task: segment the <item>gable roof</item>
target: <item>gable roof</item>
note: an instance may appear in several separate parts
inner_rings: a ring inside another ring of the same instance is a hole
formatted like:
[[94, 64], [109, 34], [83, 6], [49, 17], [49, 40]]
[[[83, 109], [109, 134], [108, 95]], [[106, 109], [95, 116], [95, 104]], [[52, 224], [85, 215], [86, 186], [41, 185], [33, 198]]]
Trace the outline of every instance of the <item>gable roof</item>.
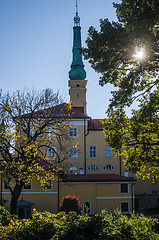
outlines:
[[32, 116], [34, 118], [39, 117], [43, 118], [51, 116], [51, 117], [56, 118], [78, 119], [83, 119], [85, 118], [90, 119], [90, 117], [85, 114], [84, 113], [84, 108], [82, 107], [70, 107], [70, 105], [66, 103], [62, 103], [62, 104], [57, 105], [49, 108], [37, 111], [32, 114], [30, 113], [23, 115], [24, 118], [28, 118]]
[[64, 182], [133, 182], [137, 180], [128, 177], [122, 176], [115, 174], [77, 174], [65, 175], [65, 174], [61, 176], [61, 181]]

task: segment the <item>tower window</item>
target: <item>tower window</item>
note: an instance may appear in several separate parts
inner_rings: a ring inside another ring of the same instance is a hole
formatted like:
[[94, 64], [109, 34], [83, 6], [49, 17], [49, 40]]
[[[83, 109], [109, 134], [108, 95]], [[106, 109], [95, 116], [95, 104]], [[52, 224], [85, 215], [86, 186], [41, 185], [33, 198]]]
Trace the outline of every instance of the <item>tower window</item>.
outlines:
[[78, 85], [77, 83], [76, 87], [80, 87], [79, 83]]
[[79, 98], [79, 94], [77, 92], [77, 98]]

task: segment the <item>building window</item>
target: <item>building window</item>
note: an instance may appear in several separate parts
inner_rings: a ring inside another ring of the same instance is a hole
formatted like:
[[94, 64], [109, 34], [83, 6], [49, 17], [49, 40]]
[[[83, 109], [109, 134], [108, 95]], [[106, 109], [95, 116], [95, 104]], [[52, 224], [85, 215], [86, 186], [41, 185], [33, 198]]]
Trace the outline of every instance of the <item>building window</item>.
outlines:
[[78, 158], [78, 149], [74, 147], [70, 147], [72, 148], [69, 148], [69, 158]]
[[23, 189], [26, 190], [31, 190], [32, 186], [32, 181], [30, 179], [30, 182], [26, 185], [23, 186]]
[[90, 146], [90, 158], [95, 158], [96, 156], [96, 146]]
[[84, 169], [82, 168], [79, 169], [79, 174], [84, 174]]
[[73, 166], [71, 168], [70, 166], [69, 173], [70, 174], [77, 174], [77, 168]]
[[90, 201], [85, 201], [83, 205], [83, 213], [86, 214], [91, 214], [91, 205]]
[[120, 184], [120, 192], [123, 193], [128, 193], [128, 184]]
[[114, 170], [114, 169], [113, 165], [109, 164], [105, 165], [103, 170], [109, 170], [107, 171], [113, 170]]
[[88, 170], [89, 171], [98, 171], [99, 170], [97, 165], [91, 164], [93, 165], [89, 165]]
[[128, 171], [125, 171], [124, 174], [125, 177], [129, 177]]
[[9, 190], [10, 188], [9, 183], [8, 183], [5, 181], [3, 181], [3, 189], [5, 190]]
[[77, 98], [79, 98], [79, 93], [77, 93]]
[[120, 208], [121, 212], [129, 212], [129, 202], [121, 202], [120, 204]]
[[48, 179], [44, 186], [44, 190], [52, 190], [52, 180], [50, 179], [49, 181]]
[[56, 129], [49, 127], [47, 127], [47, 131], [49, 138], [56, 138], [57, 136], [57, 134]]
[[47, 150], [47, 158], [54, 159], [56, 156], [56, 147], [50, 148], [52, 147], [48, 147]]
[[153, 190], [152, 193], [152, 194], [156, 195], [154, 194], [158, 194], [158, 191], [157, 190]]
[[76, 127], [73, 127], [69, 128], [69, 136], [72, 137], [77, 138], [78, 136], [78, 128]]
[[105, 157], [108, 158], [112, 157], [112, 151], [110, 146], [106, 146], [105, 149]]
[[157, 184], [157, 180], [153, 177], [155, 176], [151, 176], [151, 183], [153, 184]]

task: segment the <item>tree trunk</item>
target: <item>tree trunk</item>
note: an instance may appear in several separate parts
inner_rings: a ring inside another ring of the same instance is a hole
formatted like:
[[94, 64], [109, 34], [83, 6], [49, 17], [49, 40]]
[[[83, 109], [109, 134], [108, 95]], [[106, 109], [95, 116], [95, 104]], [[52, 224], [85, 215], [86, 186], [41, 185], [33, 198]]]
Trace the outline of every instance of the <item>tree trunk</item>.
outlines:
[[11, 198], [10, 211], [11, 214], [16, 214], [16, 212], [17, 202], [20, 195], [23, 187], [23, 183], [19, 183], [21, 184], [16, 184], [13, 191], [12, 192]]

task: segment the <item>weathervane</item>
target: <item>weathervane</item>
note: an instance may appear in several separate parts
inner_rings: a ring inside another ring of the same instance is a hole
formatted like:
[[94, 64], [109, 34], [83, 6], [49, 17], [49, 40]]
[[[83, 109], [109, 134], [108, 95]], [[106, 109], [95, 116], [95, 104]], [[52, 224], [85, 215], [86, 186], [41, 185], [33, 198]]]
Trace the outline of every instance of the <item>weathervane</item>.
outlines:
[[74, 18], [74, 26], [80, 26], [80, 17], [78, 15], [78, 9], [77, 0], [76, 1], [76, 16]]

